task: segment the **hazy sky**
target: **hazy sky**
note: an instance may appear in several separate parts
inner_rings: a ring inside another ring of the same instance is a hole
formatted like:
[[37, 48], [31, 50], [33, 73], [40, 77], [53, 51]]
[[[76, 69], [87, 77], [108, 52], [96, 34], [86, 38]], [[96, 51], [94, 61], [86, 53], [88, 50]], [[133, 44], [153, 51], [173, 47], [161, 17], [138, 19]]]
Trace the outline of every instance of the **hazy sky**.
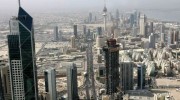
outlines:
[[[85, 10], [90, 11], [96, 9], [101, 10], [104, 4], [104, 0], [21, 0], [21, 5], [27, 10], [31, 12], [35, 12], [52, 11], [57, 11], [61, 12], [61, 11], [65, 12], [66, 11], [80, 10]], [[107, 7], [110, 9], [115, 9], [119, 8], [120, 10], [133, 9], [171, 9], [175, 9], [180, 8], [179, 3], [180, 5], [180, 0], [106, 0], [107, 2]], [[0, 0], [0, 15], [1, 15], [8, 12], [11, 13], [17, 12], [18, 4], [18, 0]]]

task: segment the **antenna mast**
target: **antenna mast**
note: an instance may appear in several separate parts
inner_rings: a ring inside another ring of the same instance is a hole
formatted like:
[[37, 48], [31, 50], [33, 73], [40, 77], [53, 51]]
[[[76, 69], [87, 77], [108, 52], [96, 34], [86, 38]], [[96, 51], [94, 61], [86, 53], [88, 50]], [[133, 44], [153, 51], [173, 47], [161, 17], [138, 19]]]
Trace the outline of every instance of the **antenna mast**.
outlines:
[[19, 6], [20, 7], [21, 7], [21, 3], [20, 0], [18, 0]]

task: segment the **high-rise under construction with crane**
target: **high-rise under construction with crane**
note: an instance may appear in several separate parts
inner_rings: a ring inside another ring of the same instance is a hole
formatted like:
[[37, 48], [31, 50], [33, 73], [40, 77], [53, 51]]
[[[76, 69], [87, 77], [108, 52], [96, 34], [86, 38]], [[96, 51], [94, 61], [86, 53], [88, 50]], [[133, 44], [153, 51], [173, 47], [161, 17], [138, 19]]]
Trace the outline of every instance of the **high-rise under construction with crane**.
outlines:
[[119, 74], [119, 45], [116, 44], [116, 40], [112, 38], [112, 39], [107, 40], [107, 46], [103, 47], [103, 50], [105, 54], [105, 59], [106, 75], [106, 94], [110, 95], [114, 93], [117, 93], [118, 92], [119, 82], [120, 84], [119, 79], [120, 81]]

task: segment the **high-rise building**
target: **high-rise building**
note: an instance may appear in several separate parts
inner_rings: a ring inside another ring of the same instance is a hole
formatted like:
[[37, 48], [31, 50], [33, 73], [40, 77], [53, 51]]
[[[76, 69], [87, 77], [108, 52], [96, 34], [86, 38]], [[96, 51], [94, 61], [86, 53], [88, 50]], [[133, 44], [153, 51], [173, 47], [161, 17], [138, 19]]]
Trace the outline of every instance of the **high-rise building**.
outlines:
[[75, 36], [73, 36], [75, 35], [71, 36], [71, 48], [76, 48], [75, 40]]
[[83, 34], [86, 35], [87, 33], [86, 25], [83, 25]]
[[179, 31], [175, 30], [177, 31], [174, 31], [174, 35], [173, 40], [174, 42], [178, 42], [179, 40]]
[[151, 33], [150, 37], [149, 35], [149, 48], [155, 48], [155, 37], [154, 33]]
[[174, 32], [170, 29], [167, 37], [168, 37], [168, 45], [174, 44], [174, 39], [173, 41], [174, 36]]
[[77, 31], [77, 25], [74, 25], [74, 35], [76, 39], [78, 34]]
[[58, 30], [58, 26], [55, 26], [54, 29], [54, 41], [59, 41]]
[[104, 23], [104, 31], [105, 35], [109, 36], [107, 35], [109, 34], [105, 32], [107, 32], [107, 25], [106, 27], [107, 19], [107, 12], [106, 3], [105, 1], [103, 11]]
[[102, 27], [97, 27], [97, 35], [100, 36], [102, 35]]
[[166, 34], [165, 33], [161, 33], [161, 42], [164, 42], [165, 44], [166, 40]]
[[10, 79], [9, 66], [3, 66], [5, 67], [1, 68], [1, 74], [2, 84], [3, 88], [4, 100], [12, 100], [11, 97], [11, 88]]
[[164, 24], [161, 24], [160, 31], [161, 33], [165, 33], [165, 28]]
[[3, 86], [2, 82], [1, 71], [0, 72], [0, 100], [4, 100], [4, 95]]
[[132, 28], [135, 22], [135, 18], [134, 14], [130, 14], [130, 25]]
[[119, 79], [120, 81], [119, 76], [119, 45], [116, 44], [116, 40], [114, 39], [111, 39], [107, 40], [107, 46], [103, 47], [103, 50], [105, 54], [105, 58], [106, 74], [106, 94], [109, 94], [110, 95], [117, 92], [118, 91], [119, 83], [120, 83]]
[[144, 36], [145, 38], [146, 34], [146, 17], [143, 13], [141, 16], [140, 14], [140, 35]]
[[145, 66], [141, 64], [140, 64], [138, 65], [137, 66], [137, 70], [138, 78], [137, 76], [138, 84], [138, 89], [144, 89], [145, 85]]
[[93, 18], [91, 11], [89, 14], [89, 23], [91, 23]]
[[20, 5], [19, 10], [18, 17], [16, 18], [12, 18], [10, 21], [10, 34], [8, 34], [7, 39], [8, 37], [9, 58], [10, 72], [11, 77], [12, 99], [15, 100], [38, 100], [38, 96], [37, 79], [37, 70], [35, 60], [35, 49], [34, 36], [33, 19]]
[[128, 90], [132, 90], [133, 88], [133, 69], [134, 63], [130, 61], [124, 61], [120, 63], [120, 79], [121, 81], [120, 82], [122, 90], [124, 91]]
[[150, 22], [149, 34], [150, 33], [154, 33], [154, 27], [153, 22]]
[[120, 14], [118, 8], [116, 11], [116, 19], [118, 22], [120, 18]]
[[46, 99], [51, 100], [57, 100], [56, 85], [56, 73], [55, 69], [52, 68], [44, 71], [45, 83], [45, 93], [46, 91], [49, 95], [49, 98]]
[[69, 67], [68, 65], [67, 68], [67, 88], [68, 100], [76, 100], [80, 97], [78, 95], [77, 80], [77, 68], [75, 64], [74, 63], [70, 63]]

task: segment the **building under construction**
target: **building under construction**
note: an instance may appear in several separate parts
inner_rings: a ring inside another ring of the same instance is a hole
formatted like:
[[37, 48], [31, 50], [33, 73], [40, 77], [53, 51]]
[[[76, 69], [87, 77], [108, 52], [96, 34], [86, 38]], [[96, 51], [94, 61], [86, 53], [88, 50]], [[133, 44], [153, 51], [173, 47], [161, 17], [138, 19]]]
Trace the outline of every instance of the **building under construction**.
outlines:
[[116, 93], [118, 92], [119, 82], [120, 84], [119, 79], [120, 81], [119, 74], [119, 45], [116, 44], [116, 40], [114, 39], [110, 39], [108, 40], [107, 41], [107, 46], [103, 47], [103, 50], [105, 54], [105, 59], [106, 75], [106, 94], [109, 95], [114, 94], [112, 93]]

